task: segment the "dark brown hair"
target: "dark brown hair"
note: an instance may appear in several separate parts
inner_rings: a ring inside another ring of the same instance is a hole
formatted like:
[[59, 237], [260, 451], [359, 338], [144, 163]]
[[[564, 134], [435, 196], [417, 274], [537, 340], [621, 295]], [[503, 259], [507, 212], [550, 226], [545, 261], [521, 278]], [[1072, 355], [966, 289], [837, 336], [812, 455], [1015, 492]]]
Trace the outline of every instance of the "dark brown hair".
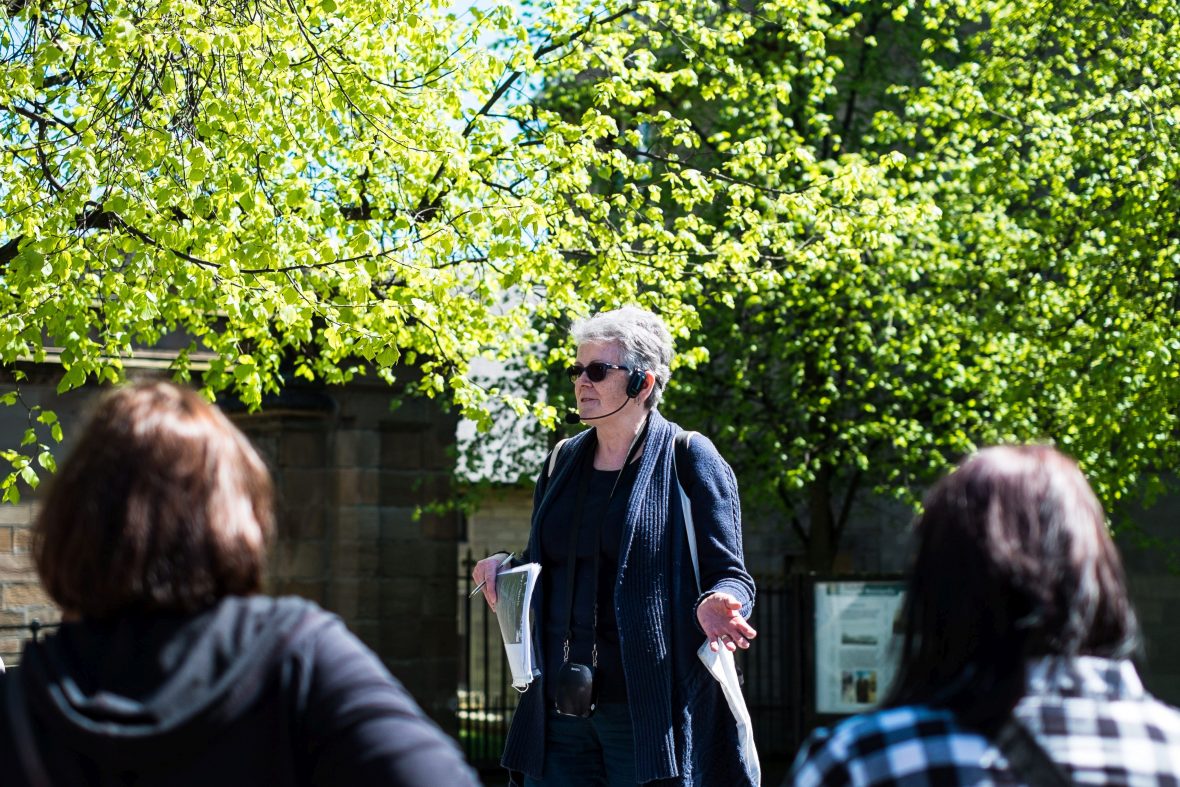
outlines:
[[893, 705], [924, 703], [955, 709], [966, 723], [988, 728], [1003, 721], [1024, 692], [1024, 666], [1027, 658], [1046, 655], [1127, 657], [1138, 648], [1138, 632], [1119, 556], [1107, 531], [1102, 508], [1075, 462], [1049, 446], [996, 446], [972, 455], [930, 491], [916, 527], [916, 553], [904, 608], [905, 635], [899, 672], [886, 704]]
[[209, 607], [225, 595], [257, 593], [261, 588], [267, 544], [274, 527], [272, 483], [266, 467], [252, 446], [221, 412], [192, 391], [164, 381], [130, 384], [102, 396], [77, 444], [52, 482], [33, 530], [33, 554], [42, 583], [51, 597], [67, 612], [93, 618], [109, 617], [129, 610], [194, 612]]

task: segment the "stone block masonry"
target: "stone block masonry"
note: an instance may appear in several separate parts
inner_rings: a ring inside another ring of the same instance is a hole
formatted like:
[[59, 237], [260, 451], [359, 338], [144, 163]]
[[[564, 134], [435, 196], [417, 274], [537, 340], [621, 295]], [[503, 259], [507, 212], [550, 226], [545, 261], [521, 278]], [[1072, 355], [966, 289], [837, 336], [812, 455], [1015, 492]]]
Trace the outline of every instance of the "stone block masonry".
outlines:
[[35, 621], [45, 624], [60, 621], [60, 612], [43, 590], [36, 575], [29, 549], [32, 525], [36, 510], [32, 503], [24, 502], [18, 505], [0, 505], [0, 559], [0, 656], [6, 666], [18, 666], [24, 641], [29, 635], [28, 626]]
[[276, 593], [296, 593], [316, 599], [341, 616], [354, 632], [378, 653], [429, 714], [450, 730], [454, 725], [452, 707], [458, 671], [454, 554], [460, 531], [457, 515], [415, 512], [421, 506], [446, 499], [450, 492], [455, 418], [428, 404], [416, 402], [390, 412], [388, 387], [357, 385], [329, 391], [337, 404], [335, 412], [312, 417], [255, 415], [238, 417], [238, 424], [269, 454], [280, 502], [279, 532], [272, 559], [269, 589]]

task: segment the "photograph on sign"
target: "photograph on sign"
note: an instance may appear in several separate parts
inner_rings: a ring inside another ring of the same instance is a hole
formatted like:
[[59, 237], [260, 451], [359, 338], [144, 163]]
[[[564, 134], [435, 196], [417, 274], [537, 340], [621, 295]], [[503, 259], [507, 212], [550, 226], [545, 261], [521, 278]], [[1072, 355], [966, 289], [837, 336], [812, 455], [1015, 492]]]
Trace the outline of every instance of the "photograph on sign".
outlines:
[[894, 676], [901, 635], [900, 622], [904, 584], [900, 581], [831, 581], [816, 583], [814, 587], [815, 615], [815, 672], [816, 712], [822, 714], [845, 714], [861, 712], [877, 706]]

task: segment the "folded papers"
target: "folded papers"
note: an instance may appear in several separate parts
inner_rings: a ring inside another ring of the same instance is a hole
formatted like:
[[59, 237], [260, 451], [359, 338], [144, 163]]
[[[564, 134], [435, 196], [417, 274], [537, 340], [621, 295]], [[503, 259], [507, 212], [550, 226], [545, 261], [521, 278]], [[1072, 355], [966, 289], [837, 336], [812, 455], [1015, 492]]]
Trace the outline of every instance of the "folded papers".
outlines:
[[533, 649], [532, 622], [530, 615], [532, 597], [541, 568], [538, 563], [527, 563], [514, 568], [500, 571], [496, 578], [496, 612], [512, 676], [512, 687], [523, 693], [540, 672]]

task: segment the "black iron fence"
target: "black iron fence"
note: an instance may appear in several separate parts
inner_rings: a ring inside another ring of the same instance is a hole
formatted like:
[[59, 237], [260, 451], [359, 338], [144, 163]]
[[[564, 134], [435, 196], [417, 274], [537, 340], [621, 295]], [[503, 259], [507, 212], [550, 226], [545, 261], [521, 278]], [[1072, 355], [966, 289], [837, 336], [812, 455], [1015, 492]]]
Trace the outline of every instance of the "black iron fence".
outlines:
[[[750, 622], [759, 633], [753, 647], [739, 652], [737, 662], [744, 675], [744, 692], [753, 722], [759, 754], [764, 759], [789, 759], [797, 749], [810, 722], [804, 715], [803, 649], [808, 638], [804, 626], [806, 578], [793, 578], [788, 581], [758, 587], [757, 603]], [[470, 575], [477, 557], [467, 554], [458, 589], [461, 594], [460, 638], [465, 648], [461, 664], [457, 715], [459, 739], [471, 764], [482, 769], [497, 764], [518, 697], [510, 685], [511, 678], [496, 618], [479, 595], [467, 602], [467, 595], [473, 588]]]

